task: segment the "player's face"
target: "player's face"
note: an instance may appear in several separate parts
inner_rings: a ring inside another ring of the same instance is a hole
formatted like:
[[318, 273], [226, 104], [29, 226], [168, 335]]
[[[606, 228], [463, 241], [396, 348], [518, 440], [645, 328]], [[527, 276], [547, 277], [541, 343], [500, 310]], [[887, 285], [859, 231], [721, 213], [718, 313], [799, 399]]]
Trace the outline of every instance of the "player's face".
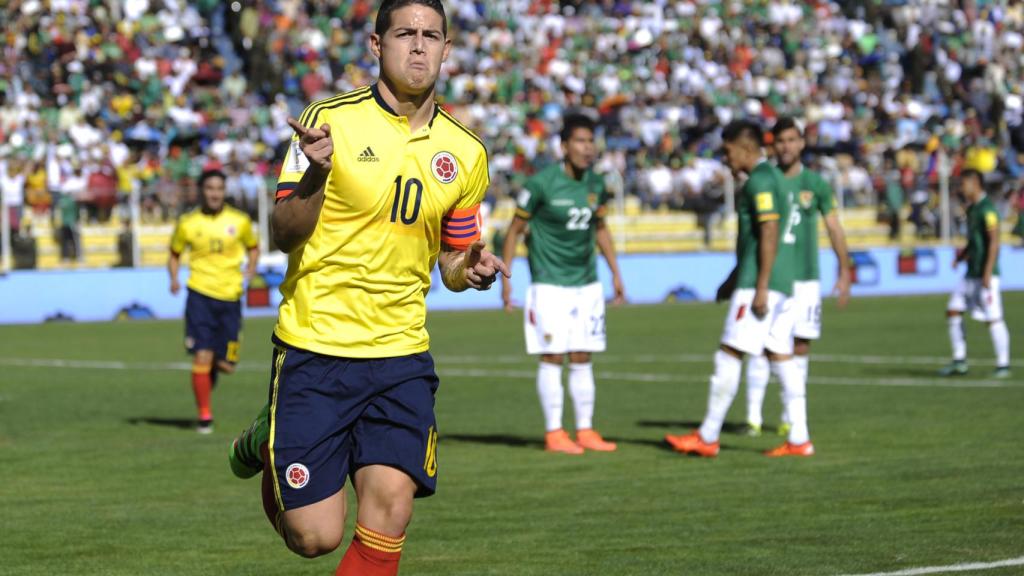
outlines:
[[724, 161], [735, 175], [748, 172], [752, 169], [759, 156], [759, 150], [751, 151], [754, 147], [743, 138], [737, 138], [735, 141], [723, 143], [724, 157]]
[[972, 177], [962, 178], [961, 184], [961, 188], [963, 196], [968, 202], [973, 203], [980, 197], [981, 192], [981, 188], [978, 183], [976, 178]]
[[588, 128], [581, 127], [574, 129], [568, 140], [562, 143], [563, 152], [567, 162], [578, 172], [582, 172], [592, 167], [596, 157], [596, 149], [593, 131]]
[[798, 130], [794, 129], [789, 129], [782, 132], [774, 141], [773, 146], [779, 166], [785, 169], [797, 163], [804, 148], [805, 143]]
[[206, 179], [203, 184], [201, 192], [204, 204], [207, 209], [211, 211], [216, 212], [223, 208], [225, 201], [225, 184], [224, 179], [214, 176]]
[[372, 35], [370, 41], [371, 52], [380, 59], [382, 76], [387, 78], [399, 92], [414, 95], [420, 95], [433, 89], [442, 63], [447, 59], [451, 43], [444, 34], [442, 16], [431, 8], [418, 4], [412, 4], [391, 12], [390, 28], [382, 36]]

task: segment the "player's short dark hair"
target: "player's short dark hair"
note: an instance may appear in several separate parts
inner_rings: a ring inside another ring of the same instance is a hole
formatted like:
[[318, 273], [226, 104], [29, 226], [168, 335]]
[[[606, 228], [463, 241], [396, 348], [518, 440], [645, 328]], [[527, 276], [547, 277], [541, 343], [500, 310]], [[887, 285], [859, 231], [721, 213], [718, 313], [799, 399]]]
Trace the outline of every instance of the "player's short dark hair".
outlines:
[[803, 137], [802, 131], [794, 118], [789, 116], [783, 116], [776, 121], [772, 128], [771, 132], [776, 141], [782, 133], [788, 130], [796, 130], [799, 136]]
[[763, 144], [764, 140], [763, 131], [760, 125], [750, 120], [735, 120], [727, 125], [723, 130], [722, 135], [723, 142], [734, 142], [742, 139], [748, 140], [760, 148]]
[[447, 37], [448, 26], [444, 6], [440, 0], [383, 0], [378, 10], [375, 25], [375, 33], [380, 36], [384, 35], [390, 27], [392, 22], [391, 17], [392, 12], [410, 5], [422, 5], [432, 9], [440, 15], [442, 20], [442, 34]]
[[980, 186], [984, 186], [984, 177], [982, 173], [978, 170], [973, 168], [968, 168], [961, 171], [960, 177], [961, 183], [968, 178], [972, 178], [976, 180], [977, 184]]
[[224, 172], [218, 169], [209, 169], [203, 171], [197, 180], [197, 187], [202, 192], [205, 182], [211, 178], [218, 177], [226, 182], [227, 178]]
[[585, 114], [577, 113], [566, 115], [563, 119], [563, 123], [560, 136], [562, 142], [567, 142], [572, 136], [575, 130], [582, 128], [595, 132], [596, 122], [591, 118]]

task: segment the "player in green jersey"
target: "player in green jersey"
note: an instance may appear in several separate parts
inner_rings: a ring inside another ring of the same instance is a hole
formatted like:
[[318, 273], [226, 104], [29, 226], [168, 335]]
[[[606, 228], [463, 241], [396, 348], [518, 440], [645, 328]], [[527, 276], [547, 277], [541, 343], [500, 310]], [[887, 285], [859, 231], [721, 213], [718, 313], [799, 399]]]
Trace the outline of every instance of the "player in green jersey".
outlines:
[[1000, 273], [998, 261], [1000, 237], [999, 215], [995, 206], [984, 190], [983, 176], [977, 170], [969, 169], [961, 173], [961, 187], [962, 195], [967, 204], [968, 241], [966, 247], [957, 251], [954, 267], [966, 261], [967, 273], [952, 294], [947, 307], [948, 324], [953, 356], [953, 363], [942, 369], [941, 374], [948, 376], [968, 373], [966, 342], [963, 330], [962, 317], [964, 312], [970, 311], [974, 319], [988, 324], [997, 359], [994, 377], [1007, 379], [1010, 375], [1009, 344], [1009, 332], [1003, 318], [999, 277]]
[[[821, 332], [821, 292], [819, 266], [818, 233], [819, 213], [822, 217], [838, 262], [838, 276], [833, 292], [838, 298], [839, 307], [844, 308], [849, 300], [851, 275], [845, 234], [836, 211], [833, 191], [821, 176], [802, 165], [801, 157], [805, 144], [802, 132], [796, 122], [790, 117], [783, 117], [776, 122], [772, 131], [776, 165], [782, 171], [784, 192], [794, 199], [795, 205], [793, 233], [795, 237], [795, 258], [793, 298], [794, 330], [794, 360], [807, 381], [811, 341], [819, 339]], [[747, 365], [747, 420], [749, 433], [755, 437], [761, 434], [763, 400], [770, 376], [769, 362], [765, 356], [750, 356]], [[789, 425], [785, 411], [779, 431], [782, 436], [788, 434]]]
[[788, 442], [768, 452], [768, 456], [810, 456], [815, 452], [809, 436], [806, 418], [805, 380], [793, 359], [793, 321], [791, 296], [793, 288], [796, 211], [781, 184], [783, 175], [762, 153], [763, 135], [759, 125], [748, 121], [736, 121], [725, 127], [722, 136], [726, 162], [735, 175], [750, 174], [735, 199], [738, 224], [737, 266], [718, 290], [717, 300], [730, 299], [731, 304], [718, 350], [715, 355], [715, 372], [711, 378], [707, 411], [700, 429], [686, 435], [666, 435], [666, 441], [678, 452], [714, 457], [719, 453], [719, 437], [725, 417], [738, 390], [743, 356], [767, 353], [772, 369], [782, 382], [787, 409], [792, 423]]
[[[529, 227], [526, 242], [532, 283], [528, 290], [524, 310], [527, 350], [530, 355], [540, 355], [537, 386], [546, 426], [545, 446], [548, 451], [581, 455], [584, 450], [613, 451], [616, 445], [603, 439], [591, 424], [596, 394], [590, 353], [605, 351], [605, 294], [597, 276], [595, 244], [605, 258], [612, 273], [615, 304], [624, 302], [624, 290], [611, 237], [604, 219], [608, 197], [602, 177], [591, 171], [596, 155], [593, 120], [577, 114], [564, 117], [561, 138], [564, 160], [539, 172], [528, 180], [518, 198], [516, 214], [507, 232], [504, 244], [504, 256], [510, 261], [514, 257], [518, 238]], [[563, 389], [562, 368], [566, 354], [569, 358], [568, 388], [573, 401], [576, 421], [576, 441], [572, 440], [562, 426]], [[506, 277], [502, 293], [505, 309], [512, 309], [512, 285]]]

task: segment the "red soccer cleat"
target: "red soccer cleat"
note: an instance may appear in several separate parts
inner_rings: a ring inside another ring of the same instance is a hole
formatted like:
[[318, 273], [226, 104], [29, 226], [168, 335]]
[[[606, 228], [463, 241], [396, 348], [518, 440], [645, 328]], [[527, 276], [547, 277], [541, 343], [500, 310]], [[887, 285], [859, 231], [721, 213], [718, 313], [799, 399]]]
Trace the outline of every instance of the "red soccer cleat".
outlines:
[[798, 445], [787, 442], [769, 451], [764, 454], [769, 457], [784, 457], [789, 456], [808, 457], [814, 455], [815, 451], [812, 443], [809, 441]]
[[719, 452], [720, 446], [719, 442], [708, 443], [703, 440], [698, 431], [685, 435], [666, 435], [665, 440], [672, 446], [675, 451], [682, 453], [698, 455], [704, 457], [716, 457]]
[[545, 438], [545, 451], [552, 452], [578, 455], [584, 453], [584, 449], [571, 440], [567, 433], [562, 429], [547, 432]]
[[577, 431], [577, 438], [576, 443], [582, 448], [588, 450], [608, 452], [615, 451], [617, 447], [616, 443], [605, 441], [598, 432], [592, 429], [583, 429]]

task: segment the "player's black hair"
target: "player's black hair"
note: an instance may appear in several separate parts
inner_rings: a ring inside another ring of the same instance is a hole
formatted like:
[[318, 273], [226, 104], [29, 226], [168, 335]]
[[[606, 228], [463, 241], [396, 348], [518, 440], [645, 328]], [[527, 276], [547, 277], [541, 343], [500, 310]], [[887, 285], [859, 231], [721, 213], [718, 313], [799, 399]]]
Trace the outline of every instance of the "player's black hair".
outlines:
[[596, 123], [587, 115], [579, 113], [567, 114], [563, 119], [563, 125], [560, 134], [561, 141], [566, 142], [571, 138], [573, 133], [576, 129], [583, 128], [590, 130], [592, 133], [595, 132]]
[[380, 36], [384, 35], [391, 25], [391, 16], [392, 12], [406, 6], [418, 4], [433, 9], [441, 16], [442, 22], [442, 31], [444, 36], [447, 37], [448, 26], [444, 6], [440, 0], [383, 0], [378, 10], [375, 25], [375, 33]]
[[197, 180], [197, 186], [199, 191], [201, 192], [206, 181], [211, 178], [218, 177], [226, 182], [227, 178], [224, 172], [218, 169], [207, 169], [209, 170], [204, 170]]
[[727, 125], [723, 130], [722, 135], [723, 142], [734, 142], [741, 139], [745, 139], [750, 141], [760, 148], [763, 144], [764, 140], [763, 132], [761, 126], [753, 121], [745, 120], [735, 120]]
[[984, 187], [984, 178], [981, 172], [976, 169], [971, 168], [967, 168], [962, 171], [960, 177], [962, 183], [966, 178], [971, 178], [975, 179], [978, 185]]
[[783, 116], [776, 121], [772, 128], [771, 132], [776, 141], [784, 131], [791, 130], [796, 130], [800, 137], [804, 136], [799, 126], [793, 117], [787, 116]]

